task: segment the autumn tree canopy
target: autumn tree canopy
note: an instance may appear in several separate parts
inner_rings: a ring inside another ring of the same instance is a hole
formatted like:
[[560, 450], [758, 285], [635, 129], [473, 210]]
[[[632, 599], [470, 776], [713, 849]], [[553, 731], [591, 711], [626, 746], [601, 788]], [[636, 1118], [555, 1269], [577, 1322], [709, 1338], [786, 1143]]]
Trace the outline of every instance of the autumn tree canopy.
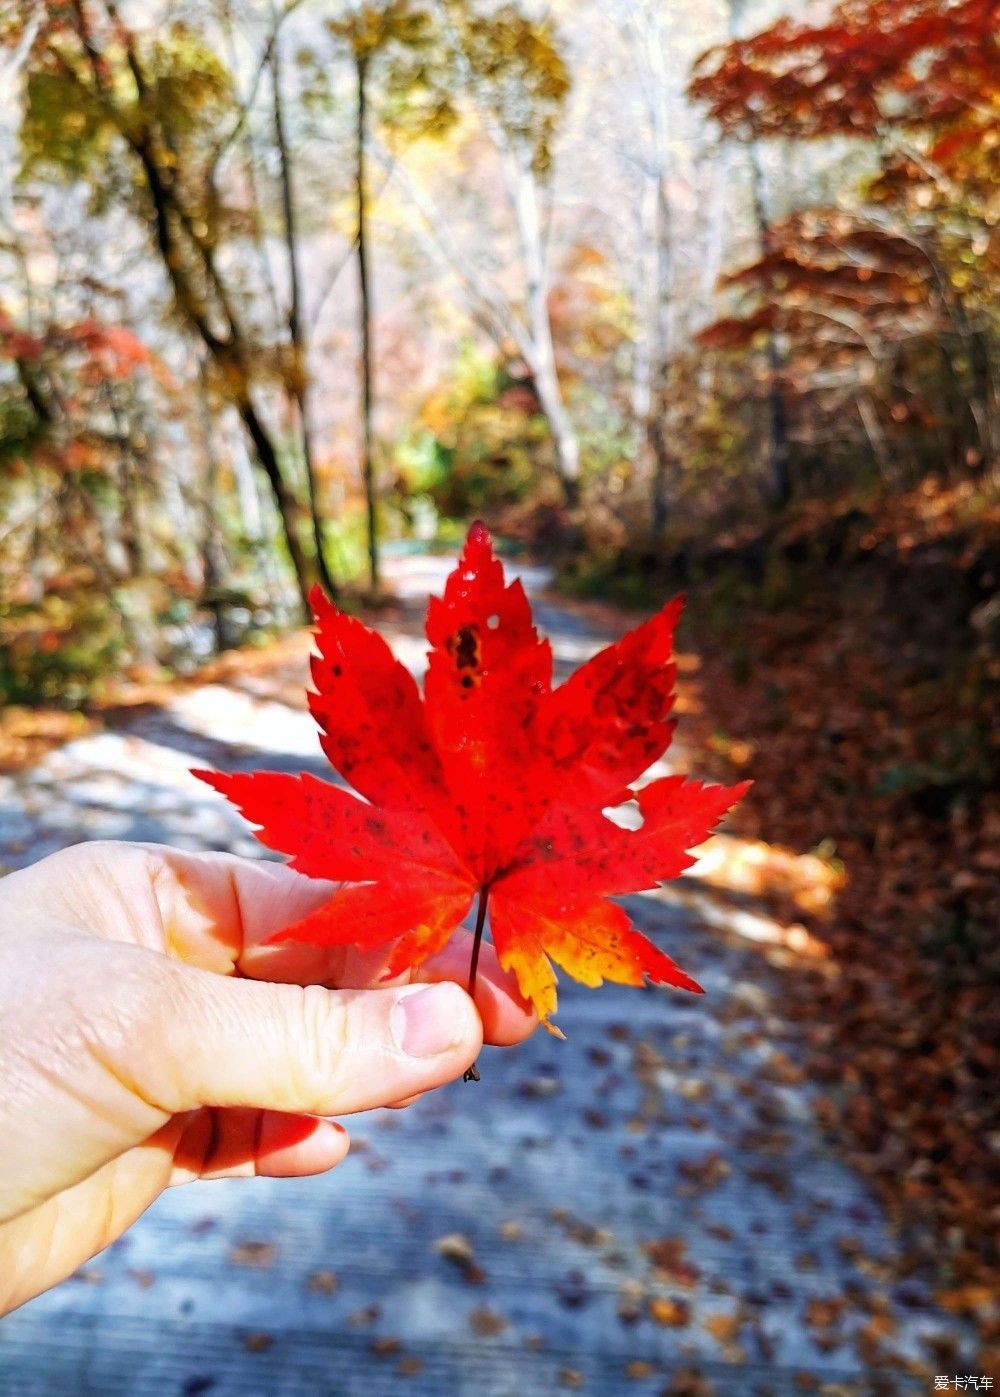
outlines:
[[[990, 287], [1000, 269], [1000, 37], [1000, 6], [985, 0], [943, 4], [930, 0], [851, 0], [836, 7], [826, 25], [810, 26], [783, 19], [766, 31], [712, 49], [697, 62], [689, 91], [704, 104], [725, 134], [745, 142], [777, 137], [802, 141], [843, 138], [866, 145], [871, 170], [853, 196], [826, 207], [803, 208], [770, 226], [762, 257], [724, 278], [724, 286], [744, 293], [738, 313], [717, 319], [700, 336], [704, 345], [743, 350], [764, 333], [780, 332], [789, 344], [787, 384], [794, 393], [840, 385], [860, 402], [874, 450], [885, 457], [884, 419], [919, 421], [943, 429], [950, 455], [962, 439], [978, 461], [993, 460], [997, 451], [995, 378], [988, 361], [997, 323]], [[944, 354], [949, 385], [943, 393], [930, 380], [940, 378]]]
[[754, 5], [732, 0], [709, 13], [685, 0], [589, 0], [551, 12], [509, 0], [371, 0], [365, 4], [128, 0], [9, 0], [0, 6], [0, 408], [3, 506], [15, 521], [0, 571], [46, 596], [78, 561], [70, 526], [40, 538], [31, 518], [87, 519], [88, 551], [104, 561], [101, 605], [145, 616], [211, 611], [217, 636], [289, 619], [317, 579], [328, 593], [378, 570], [378, 543], [413, 531], [448, 536], [455, 515], [495, 511], [514, 532], [571, 539], [600, 561], [636, 547], [653, 558], [716, 518], [779, 512], [791, 501], [873, 479], [896, 490], [932, 469], [979, 473], [998, 457], [999, 90], [996, 4], [975, 0], [848, 0], [809, 24], [793, 11], [756, 34]]

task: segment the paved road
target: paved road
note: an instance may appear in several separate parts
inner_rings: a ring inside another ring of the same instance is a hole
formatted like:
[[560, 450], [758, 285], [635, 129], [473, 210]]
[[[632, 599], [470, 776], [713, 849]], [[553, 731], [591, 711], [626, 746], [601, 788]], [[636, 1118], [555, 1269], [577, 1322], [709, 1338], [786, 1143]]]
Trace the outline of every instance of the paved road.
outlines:
[[[60, 1288], [0, 1322], [0, 1392], [15, 1397], [175, 1394], [179, 1397], [296, 1397], [300, 1394], [522, 1397], [576, 1390], [592, 1394], [857, 1394], [931, 1391], [934, 1372], [975, 1373], [960, 1326], [934, 1308], [930, 1278], [903, 1274], [900, 1248], [861, 1179], [850, 1172], [816, 1131], [795, 1030], [781, 1013], [795, 981], [734, 930], [763, 925], [762, 911], [715, 902], [711, 930], [669, 892], [628, 900], [637, 922], [706, 985], [704, 1000], [659, 990], [561, 988], [562, 1045], [543, 1034], [516, 1052], [485, 1052], [480, 1086], [457, 1084], [401, 1113], [382, 1112], [352, 1123], [353, 1155], [336, 1174], [317, 1180], [201, 1184], [169, 1193], [118, 1245]], [[303, 657], [231, 684], [203, 686], [51, 754], [31, 772], [0, 782], [0, 864], [15, 867], [81, 838], [124, 837], [261, 854], [239, 817], [186, 773], [190, 764], [324, 771], [311, 725], [299, 706], [305, 671]], [[427, 559], [397, 562], [394, 576], [413, 613], [391, 632], [403, 658], [421, 668], [416, 613], [448, 565]], [[542, 599], [537, 610], [565, 673], [603, 641], [567, 610]]]

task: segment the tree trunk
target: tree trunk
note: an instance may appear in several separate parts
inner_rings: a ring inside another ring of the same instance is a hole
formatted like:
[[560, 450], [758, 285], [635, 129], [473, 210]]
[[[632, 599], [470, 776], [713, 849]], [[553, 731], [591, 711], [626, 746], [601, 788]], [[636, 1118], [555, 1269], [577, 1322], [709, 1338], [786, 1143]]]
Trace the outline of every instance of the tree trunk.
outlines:
[[137, 481], [127, 448], [123, 445], [119, 451], [118, 477], [120, 504], [120, 531], [121, 541], [128, 560], [128, 576], [134, 579], [145, 576], [148, 571], [144, 537], [137, 495]]
[[678, 458], [669, 446], [667, 417], [672, 405], [672, 371], [673, 221], [669, 190], [674, 166], [673, 139], [668, 97], [669, 65], [657, 8], [653, 6], [635, 17], [635, 31], [641, 44], [647, 79], [650, 150], [645, 170], [641, 215], [642, 263], [639, 290], [642, 326], [637, 353], [633, 403], [640, 432], [639, 448], [640, 478], [648, 489], [649, 526], [655, 539], [661, 535], [666, 527], [670, 504], [680, 472]]
[[298, 533], [296, 516], [297, 504], [282, 475], [274, 445], [262, 423], [248, 394], [238, 404], [239, 415], [253, 444], [256, 456], [268, 480], [278, 511], [304, 612], [309, 615], [310, 569]]
[[578, 503], [579, 495], [580, 454], [578, 440], [564, 404], [549, 341], [549, 354], [543, 353], [529, 366], [539, 402], [552, 435], [564, 501], [572, 509]]
[[217, 456], [208, 445], [208, 466], [202, 504], [202, 528], [201, 547], [202, 571], [201, 604], [211, 613], [214, 639], [213, 648], [217, 654], [231, 647], [231, 638], [227, 618], [227, 608], [222, 596], [222, 590], [227, 568], [227, 561], [219, 531], [217, 513], [218, 465]]
[[995, 430], [996, 426], [991, 395], [991, 372], [987, 344], [983, 333], [972, 325], [961, 296], [952, 296], [951, 313], [961, 344], [966, 367], [961, 388], [973, 424], [981, 465], [992, 465], [996, 455]]
[[860, 417], [884, 483], [895, 486], [898, 482], [898, 476], [872, 394], [864, 391], [859, 396], [857, 404]]
[[271, 51], [271, 68], [275, 138], [279, 161], [284, 230], [290, 279], [289, 331], [292, 355], [291, 377], [289, 392], [299, 420], [303, 461], [306, 478], [317, 571], [321, 584], [332, 599], [339, 592], [326, 560], [321, 513], [319, 509], [309, 399], [308, 344], [303, 312], [296, 216], [289, 145], [286, 134], [281, 86], [280, 37], [276, 32]]
[[[767, 337], [765, 354], [768, 371], [767, 414], [767, 452], [769, 491], [772, 503], [779, 508], [784, 507], [791, 498], [792, 492], [786, 410], [781, 385], [782, 360], [776, 336], [772, 334]], [[750, 153], [754, 211], [757, 220], [761, 255], [766, 256], [771, 249], [771, 228], [766, 206], [763, 170], [756, 142], [751, 142]]]
[[[247, 361], [248, 346], [236, 318], [231, 296], [221, 279], [210, 244], [198, 232], [181, 201], [173, 168], [161, 168], [148, 123], [155, 108], [132, 35], [112, 0], [105, 0], [107, 12], [121, 41], [144, 121], [136, 122], [132, 107], [124, 104], [109, 82], [107, 62], [95, 45], [83, 0], [73, 0], [72, 7], [77, 31], [88, 62], [95, 91], [141, 169], [152, 208], [152, 232], [180, 314], [199, 338], [220, 370], [223, 384], [236, 377], [238, 389], [229, 391], [271, 487], [299, 593], [307, 610], [311, 571], [297, 535], [295, 501], [281, 473], [276, 446], [250, 400]], [[200, 263], [229, 333], [220, 335], [213, 326], [209, 306], [201, 299], [186, 266], [185, 250], [190, 250]]]
[[726, 206], [732, 153], [730, 141], [722, 141], [712, 165], [707, 222], [707, 244], [700, 274], [700, 292], [706, 303], [710, 306], [718, 283], [723, 264], [727, 226]]
[[527, 281], [528, 314], [531, 346], [529, 365], [540, 405], [553, 437], [560, 480], [566, 504], [573, 508], [579, 499], [580, 456], [579, 441], [567, 410], [558, 377], [548, 304], [548, 282], [538, 204], [536, 176], [523, 158], [511, 156], [514, 201]]
[[[504, 354], [513, 342], [527, 366], [542, 413], [551, 433], [556, 455], [556, 468], [565, 503], [574, 508], [579, 498], [580, 452], [578, 437], [565, 404], [557, 372], [547, 302], [547, 291], [534, 174], [506, 149], [509, 194], [515, 207], [521, 252], [528, 284], [528, 306], [527, 323], [498, 288], [490, 286], [471, 264], [466, 264], [438, 230], [440, 222], [410, 184], [408, 193], [426, 226], [421, 235], [437, 266], [450, 269], [459, 281], [472, 319]], [[405, 173], [398, 176], [405, 183]]]
[[[781, 508], [790, 500], [792, 493], [786, 411], [780, 383], [781, 357], [775, 336], [769, 335], [765, 352], [768, 371], [767, 417], [767, 443], [768, 489], [772, 503]], [[766, 256], [771, 246], [771, 232], [764, 185], [764, 173], [757, 141], [750, 139], [749, 150], [752, 199], [761, 253]], [[743, 22], [746, 0], [729, 0], [729, 33], [731, 38], [739, 37]]]
[[769, 370], [768, 409], [768, 457], [771, 495], [774, 504], [780, 508], [790, 501], [792, 493], [787, 422], [784, 400], [780, 385], [780, 376], [782, 365], [776, 338], [772, 334], [767, 342], [767, 359]]
[[666, 416], [670, 409], [672, 380], [670, 307], [672, 288], [672, 219], [668, 196], [667, 169], [661, 166], [656, 179], [654, 225], [655, 255], [652, 303], [649, 330], [652, 371], [650, 403], [644, 430], [652, 459], [650, 499], [650, 523], [654, 538], [659, 538], [666, 528], [673, 477], [677, 475], [675, 455], [668, 446]]
[[641, 306], [643, 323], [636, 338], [632, 364], [631, 405], [635, 436], [635, 448], [639, 458], [649, 445], [647, 429], [653, 402], [654, 352], [653, 316], [648, 311], [655, 294], [657, 259], [655, 255], [658, 213], [658, 179], [647, 170], [640, 207], [639, 225], [641, 251], [635, 295], [637, 306]]
[[200, 492], [200, 554], [202, 565], [201, 602], [212, 616], [215, 652], [219, 653], [228, 648], [232, 642], [222, 590], [229, 576], [229, 566], [221, 524], [220, 460], [216, 445], [215, 424], [203, 366], [200, 378], [199, 420], [204, 461], [203, 481]]
[[356, 54], [356, 66], [358, 93], [356, 135], [356, 191], [358, 244], [357, 255], [359, 295], [360, 379], [362, 418], [362, 474], [366, 501], [370, 589], [376, 594], [379, 587], [379, 543], [376, 487], [374, 461], [372, 343], [370, 289], [369, 285], [366, 186], [367, 64], [365, 57]]
[[647, 424], [647, 438], [653, 462], [650, 495], [650, 524], [654, 539], [661, 538], [668, 521], [672, 479], [675, 474], [676, 460], [667, 443], [667, 433], [663, 417], [651, 414]]

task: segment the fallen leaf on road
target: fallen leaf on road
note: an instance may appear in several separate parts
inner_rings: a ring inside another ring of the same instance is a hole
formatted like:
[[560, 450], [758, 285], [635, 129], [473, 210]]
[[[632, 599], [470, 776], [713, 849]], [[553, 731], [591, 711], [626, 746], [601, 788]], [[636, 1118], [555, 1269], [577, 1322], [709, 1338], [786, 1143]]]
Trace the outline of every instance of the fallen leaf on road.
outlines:
[[690, 1308], [686, 1302], [680, 1300], [655, 1297], [649, 1301], [648, 1307], [650, 1316], [656, 1323], [666, 1327], [684, 1327], [690, 1322]]
[[434, 1250], [441, 1256], [456, 1266], [462, 1273], [467, 1284], [478, 1285], [485, 1281], [485, 1271], [476, 1263], [474, 1249], [469, 1239], [463, 1233], [451, 1233], [443, 1236], [434, 1242]]
[[468, 1238], [463, 1233], [450, 1233], [438, 1238], [434, 1243], [434, 1250], [444, 1258], [462, 1266], [471, 1265], [475, 1259], [474, 1249]]
[[733, 1342], [738, 1334], [743, 1322], [740, 1316], [720, 1313], [706, 1317], [701, 1326], [714, 1337], [720, 1344], [729, 1344]]
[[381, 1306], [374, 1303], [353, 1312], [347, 1316], [347, 1324], [353, 1327], [366, 1327], [374, 1323], [380, 1318], [382, 1311]]
[[828, 1328], [838, 1323], [845, 1307], [845, 1301], [841, 1299], [827, 1299], [817, 1298], [809, 1301], [806, 1305], [805, 1316], [806, 1323], [812, 1328]]
[[509, 1325], [506, 1317], [484, 1306], [478, 1306], [469, 1313], [469, 1322], [474, 1332], [484, 1337], [495, 1337], [504, 1331]]
[[230, 1264], [260, 1268], [266, 1268], [273, 1264], [277, 1255], [277, 1246], [274, 1242], [246, 1241], [235, 1244], [230, 1250], [227, 1258]]

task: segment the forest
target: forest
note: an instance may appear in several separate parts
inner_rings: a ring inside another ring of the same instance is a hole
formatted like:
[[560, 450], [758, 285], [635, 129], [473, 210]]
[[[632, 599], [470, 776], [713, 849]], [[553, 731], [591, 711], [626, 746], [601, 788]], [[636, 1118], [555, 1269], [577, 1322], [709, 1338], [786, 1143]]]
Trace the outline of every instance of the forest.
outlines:
[[702, 774], [756, 783], [734, 825], [762, 859], [732, 873], [734, 896], [750, 891], [822, 952], [802, 967], [791, 1012], [806, 1032], [818, 1114], [905, 1232], [914, 1262], [941, 1267], [943, 1304], [998, 1349], [996, 1233], [1000, 817], [996, 712], [1000, 658], [1000, 2], [978, 0], [244, 0], [0, 0], [0, 767], [25, 771], [51, 749], [199, 677], [252, 666], [306, 624], [314, 584], [351, 612], [393, 619], [392, 559], [456, 550], [470, 520], [484, 518], [506, 551], [552, 568], [552, 592], [583, 618], [646, 612], [683, 590], [682, 694], [694, 760]]
[[292, 618], [313, 579], [330, 592], [377, 587], [380, 548], [402, 538], [448, 538], [450, 521], [482, 512], [512, 535], [556, 545], [571, 577], [627, 577], [636, 558], [674, 559], [701, 540], [765, 530], [783, 507], [860, 492], [901, 499], [932, 476], [946, 488], [988, 485], [997, 453], [995, 285], [997, 197], [995, 7], [990, 4], [845, 4], [823, 23], [773, 22], [737, 1], [697, 13], [627, 0], [546, 10], [395, 3], [328, 16], [306, 3], [240, 6], [14, 5], [4, 6], [2, 395], [6, 697], [85, 696], [106, 671], [133, 664], [170, 666]]

